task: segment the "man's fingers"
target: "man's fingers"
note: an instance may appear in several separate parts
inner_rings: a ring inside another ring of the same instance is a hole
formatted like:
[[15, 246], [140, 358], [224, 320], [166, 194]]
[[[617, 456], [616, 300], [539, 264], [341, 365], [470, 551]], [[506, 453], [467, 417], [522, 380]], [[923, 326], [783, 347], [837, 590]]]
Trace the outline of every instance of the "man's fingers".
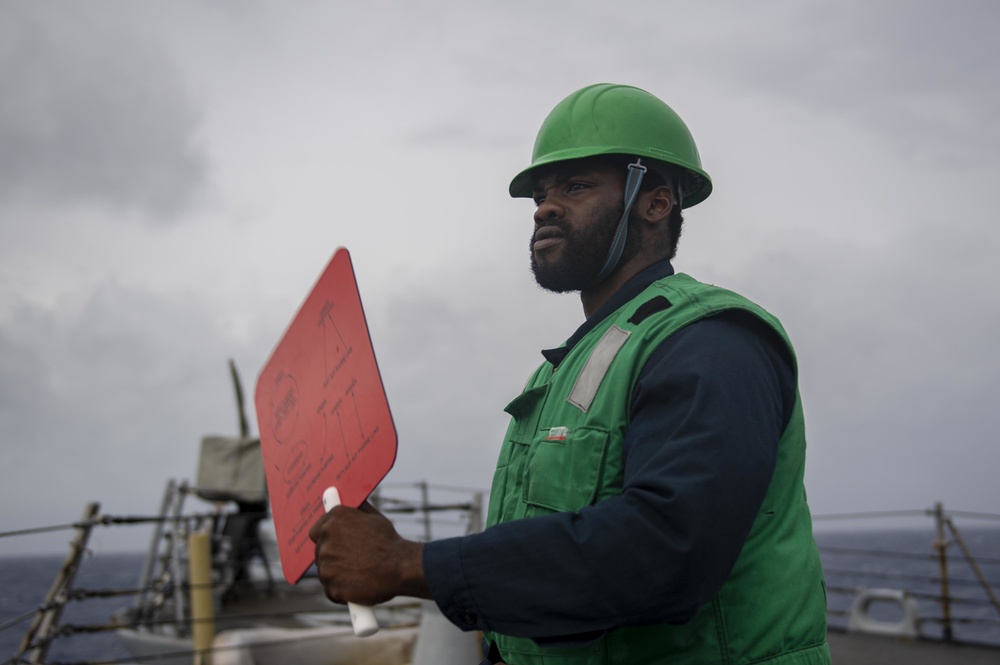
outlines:
[[322, 525], [326, 518], [327, 518], [328, 514], [325, 514], [320, 516], [311, 528], [308, 535], [312, 542], [317, 543], [321, 533]]

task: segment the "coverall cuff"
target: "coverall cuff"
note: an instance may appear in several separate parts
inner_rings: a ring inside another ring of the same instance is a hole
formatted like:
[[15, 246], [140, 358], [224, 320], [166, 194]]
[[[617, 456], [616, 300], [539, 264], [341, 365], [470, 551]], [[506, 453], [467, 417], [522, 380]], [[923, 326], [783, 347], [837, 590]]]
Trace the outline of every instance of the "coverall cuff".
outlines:
[[462, 536], [426, 542], [423, 549], [423, 562], [425, 579], [435, 602], [446, 617], [463, 631], [485, 629], [463, 571], [461, 555]]

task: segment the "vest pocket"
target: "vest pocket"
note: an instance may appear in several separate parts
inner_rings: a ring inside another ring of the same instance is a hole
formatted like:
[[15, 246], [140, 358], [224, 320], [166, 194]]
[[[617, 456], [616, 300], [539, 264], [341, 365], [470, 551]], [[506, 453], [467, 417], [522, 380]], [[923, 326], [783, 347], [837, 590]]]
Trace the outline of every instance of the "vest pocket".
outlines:
[[608, 429], [585, 427], [566, 432], [565, 438], [551, 438], [549, 429], [543, 429], [531, 446], [523, 479], [525, 502], [534, 509], [533, 514], [543, 514], [549, 512], [575, 512], [595, 502], [599, 493], [609, 442]]

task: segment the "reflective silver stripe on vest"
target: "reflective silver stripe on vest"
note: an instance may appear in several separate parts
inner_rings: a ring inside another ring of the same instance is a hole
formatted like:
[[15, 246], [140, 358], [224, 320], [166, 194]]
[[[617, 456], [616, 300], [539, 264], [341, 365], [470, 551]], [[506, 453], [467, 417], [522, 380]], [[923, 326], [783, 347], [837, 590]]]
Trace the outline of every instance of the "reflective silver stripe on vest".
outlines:
[[589, 408], [613, 360], [632, 332], [630, 332], [613, 325], [603, 336], [593, 350], [578, 378], [569, 396], [566, 400], [586, 413]]

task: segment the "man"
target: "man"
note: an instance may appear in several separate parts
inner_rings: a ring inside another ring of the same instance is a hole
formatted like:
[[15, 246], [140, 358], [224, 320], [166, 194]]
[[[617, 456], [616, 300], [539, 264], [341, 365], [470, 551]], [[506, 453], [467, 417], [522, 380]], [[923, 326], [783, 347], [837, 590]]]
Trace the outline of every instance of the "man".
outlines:
[[555, 107], [538, 132], [532, 164], [511, 181], [511, 196], [532, 196], [536, 203], [530, 262], [539, 286], [557, 292], [579, 291], [587, 321], [560, 347], [542, 352], [546, 359], [506, 410], [512, 416], [494, 477], [485, 532], [421, 545], [400, 539], [386, 519], [372, 510], [336, 509], [313, 527], [319, 573], [331, 600], [374, 604], [402, 594], [434, 599], [448, 618], [464, 630], [483, 630], [491, 662], [546, 665], [754, 663], [819, 665], [831, 662], [825, 639], [825, 591], [803, 486], [805, 440], [794, 353], [778, 320], [739, 295], [675, 274], [671, 265], [682, 225], [681, 209], [702, 202], [713, 189], [687, 127], [667, 105], [643, 90], [603, 83], [578, 90]]

